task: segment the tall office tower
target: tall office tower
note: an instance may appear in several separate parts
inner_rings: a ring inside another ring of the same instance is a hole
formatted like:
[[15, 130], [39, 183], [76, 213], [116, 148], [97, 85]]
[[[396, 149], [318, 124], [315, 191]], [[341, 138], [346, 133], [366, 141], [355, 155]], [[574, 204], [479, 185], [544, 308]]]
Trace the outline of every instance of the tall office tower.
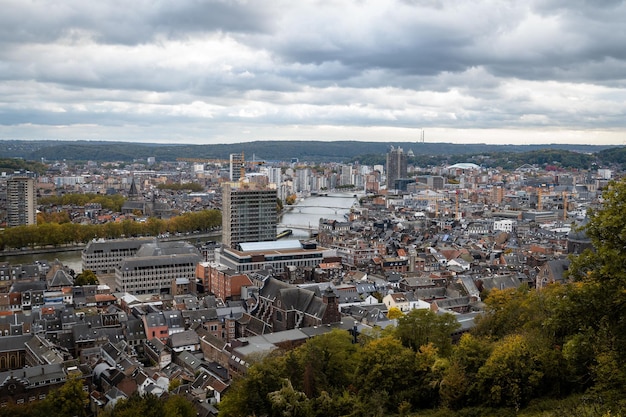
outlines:
[[35, 183], [34, 178], [23, 175], [17, 175], [10, 178], [7, 182], [7, 226], [11, 227], [23, 225], [32, 225], [36, 224], [36, 206]]
[[234, 182], [238, 181], [245, 175], [244, 170], [244, 153], [238, 154], [230, 154], [230, 180]]
[[302, 169], [296, 169], [295, 174], [295, 187], [297, 192], [304, 192], [311, 191], [310, 181], [312, 173], [310, 168], [306, 168]]
[[234, 248], [241, 242], [272, 241], [276, 239], [277, 229], [277, 190], [264, 187], [255, 186], [255, 184], [225, 183], [222, 187], [222, 241], [224, 245]]
[[281, 184], [282, 180], [282, 172], [280, 167], [272, 167], [268, 169], [268, 174], [269, 182], [277, 185]]
[[340, 182], [341, 180], [341, 185], [349, 185], [353, 184], [353, 172], [352, 165], [342, 165], [341, 168], [341, 175]]
[[400, 147], [396, 148], [392, 146], [390, 151], [387, 155], [386, 160], [387, 182], [387, 189], [395, 189], [395, 181], [398, 179], [407, 177], [407, 156]]

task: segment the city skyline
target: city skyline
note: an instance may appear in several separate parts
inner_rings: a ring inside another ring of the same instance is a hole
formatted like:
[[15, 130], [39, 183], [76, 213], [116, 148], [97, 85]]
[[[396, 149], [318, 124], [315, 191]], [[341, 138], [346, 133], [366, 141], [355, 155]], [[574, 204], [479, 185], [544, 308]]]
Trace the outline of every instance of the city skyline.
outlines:
[[48, 1], [29, 3], [16, 0], [0, 0], [4, 11], [0, 19], [0, 139], [100, 140], [192, 144], [240, 143], [261, 140], [344, 140], [420, 142], [513, 144], [598, 144], [623, 145], [626, 141], [626, 57], [624, 53], [626, 4], [619, 1], [534, 1], [524, 2], [401, 0], [387, 2], [365, 1], [286, 1], [256, 2], [234, 1], [133, 3], [67, 1], [61, 5]]

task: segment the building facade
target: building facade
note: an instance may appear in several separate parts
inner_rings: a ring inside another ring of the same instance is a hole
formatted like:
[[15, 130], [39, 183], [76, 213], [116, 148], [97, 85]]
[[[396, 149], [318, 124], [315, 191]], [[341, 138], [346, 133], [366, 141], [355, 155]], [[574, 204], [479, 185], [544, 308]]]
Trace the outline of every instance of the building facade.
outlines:
[[394, 189], [397, 178], [398, 179], [407, 177], [407, 156], [401, 147], [395, 148], [392, 145], [390, 152], [387, 154], [386, 159], [387, 181], [386, 180], [387, 189]]
[[256, 186], [252, 184], [245, 184], [227, 183], [222, 186], [223, 193], [222, 198], [222, 241], [225, 246], [234, 247], [239, 244], [245, 242], [271, 241], [276, 239], [277, 229], [277, 190], [268, 188]]
[[12, 227], [24, 225], [32, 225], [36, 224], [36, 205], [35, 182], [34, 178], [23, 175], [17, 175], [10, 178], [7, 182], [7, 193], [6, 197], [7, 203], [7, 226]]
[[320, 247], [313, 243], [301, 243], [295, 240], [283, 240], [285, 241], [263, 242], [251, 242], [240, 245], [241, 250], [229, 248], [223, 248], [219, 255], [218, 263], [239, 273], [246, 273], [260, 270], [269, 267], [280, 273], [285, 272], [288, 266], [303, 267], [314, 267], [324, 262], [324, 258], [334, 255], [328, 248]]
[[96, 239], [91, 240], [83, 250], [81, 256], [83, 270], [90, 270], [97, 274], [100, 273], [113, 273], [115, 269], [121, 262], [125, 258], [134, 256], [142, 245], [146, 243], [154, 242], [154, 238], [139, 238], [135, 239], [116, 239], [112, 240]]
[[185, 279], [195, 283], [196, 266], [201, 260], [199, 252], [193, 245], [183, 242], [160, 242], [144, 244], [134, 257], [124, 259], [115, 270], [115, 283], [117, 290], [137, 294], [147, 294], [172, 293], [172, 283], [179, 279]]
[[236, 153], [230, 154], [229, 167], [229, 177], [230, 181], [237, 182], [245, 175], [244, 166], [244, 153]]

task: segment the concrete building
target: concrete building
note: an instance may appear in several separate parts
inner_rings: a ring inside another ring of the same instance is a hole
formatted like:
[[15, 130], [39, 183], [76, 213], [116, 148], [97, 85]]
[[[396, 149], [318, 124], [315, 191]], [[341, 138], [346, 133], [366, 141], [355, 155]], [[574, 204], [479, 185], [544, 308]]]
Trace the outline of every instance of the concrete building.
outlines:
[[244, 153], [234, 153], [230, 154], [229, 175], [230, 181], [237, 182], [245, 175], [244, 164]]
[[387, 189], [394, 189], [396, 180], [402, 178], [407, 178], [407, 156], [400, 147], [396, 148], [392, 146], [390, 151], [386, 157], [387, 185]]
[[309, 266], [314, 267], [323, 262], [324, 258], [331, 255], [329, 249], [317, 246], [317, 243], [302, 243], [296, 240], [282, 240], [284, 241], [264, 242], [255, 242], [243, 243], [239, 246], [239, 250], [230, 248], [224, 248], [220, 254], [219, 259], [220, 264], [237, 272], [250, 272], [257, 271], [266, 267], [270, 267], [279, 272], [284, 272], [287, 266], [292, 266], [305, 267]]
[[172, 290], [172, 282], [180, 278], [185, 278], [195, 283], [196, 265], [201, 261], [201, 257], [197, 249], [191, 244], [184, 242], [156, 242], [144, 244], [134, 257], [125, 258], [115, 270], [115, 283], [117, 290], [137, 294], [154, 294], [165, 293], [170, 294]]
[[277, 209], [277, 190], [248, 184], [227, 183], [222, 186], [222, 226], [223, 230], [222, 241], [225, 246], [234, 247], [243, 242], [271, 241], [276, 239]]
[[24, 175], [17, 175], [8, 179], [6, 196], [7, 206], [7, 226], [12, 227], [24, 225], [33, 225], [37, 223], [36, 216], [36, 202], [35, 183], [34, 178]]
[[112, 240], [96, 239], [91, 240], [83, 250], [81, 256], [83, 270], [90, 270], [97, 274], [100, 273], [113, 273], [115, 269], [121, 262], [125, 258], [131, 257], [135, 255], [143, 244], [154, 242], [154, 238], [139, 238], [135, 239], [116, 239]]

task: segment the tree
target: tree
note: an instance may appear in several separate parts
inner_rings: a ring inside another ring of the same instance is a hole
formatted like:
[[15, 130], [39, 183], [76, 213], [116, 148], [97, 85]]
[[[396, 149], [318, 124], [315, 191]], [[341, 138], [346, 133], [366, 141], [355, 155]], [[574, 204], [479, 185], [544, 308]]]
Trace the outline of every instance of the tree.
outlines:
[[74, 285], [78, 286], [91, 285], [96, 285], [99, 283], [98, 279], [96, 275], [92, 270], [87, 269], [79, 273], [74, 281]]
[[354, 380], [361, 399], [377, 395], [381, 395], [388, 410], [396, 410], [398, 403], [413, 396], [408, 393], [418, 386], [419, 376], [416, 370], [416, 354], [410, 348], [403, 346], [400, 340], [387, 336], [372, 341], [365, 345], [358, 354], [358, 362]]
[[613, 381], [620, 381], [626, 379], [626, 320], [622, 317], [626, 307], [626, 243], [626, 180], [611, 182], [603, 194], [603, 205], [601, 209], [590, 213], [589, 220], [584, 229], [591, 241], [594, 249], [586, 251], [572, 260], [567, 277], [580, 283], [578, 290], [586, 296], [583, 304], [571, 305], [572, 316], [586, 318], [586, 332], [592, 335], [595, 340], [597, 369], [606, 368], [603, 363], [612, 363], [614, 373], [609, 380], [602, 380], [608, 374], [601, 372], [595, 372], [596, 382], [606, 383], [626, 396], [626, 389], [623, 385], [610, 383]]
[[402, 311], [397, 307], [391, 307], [388, 312], [387, 315], [387, 317], [391, 320], [397, 319], [403, 316], [404, 315]]
[[295, 390], [289, 380], [285, 379], [282, 387], [280, 390], [269, 393], [268, 397], [271, 404], [272, 416], [279, 417], [311, 417], [313, 413], [312, 411], [311, 402], [303, 392]]
[[71, 416], [84, 417], [88, 416], [87, 409], [88, 393], [83, 390], [83, 382], [80, 378], [74, 377], [70, 377], [59, 389], [51, 392], [45, 400], [47, 407], [46, 406], [48, 416]]
[[476, 337], [469, 333], [464, 333], [458, 343], [453, 348], [453, 352], [450, 359], [451, 362], [442, 379], [439, 392], [443, 404], [451, 408], [456, 408], [470, 404], [475, 403], [479, 397], [480, 392], [477, 386], [477, 380], [476, 376], [478, 372], [490, 355], [492, 350], [492, 343], [487, 339]]
[[403, 345], [411, 348], [417, 352], [421, 346], [431, 343], [437, 348], [440, 355], [447, 356], [451, 353], [452, 347], [452, 341], [451, 336], [454, 331], [458, 329], [460, 325], [452, 315], [447, 313], [439, 315], [427, 309], [414, 309], [405, 315], [399, 318], [396, 332]]
[[343, 330], [334, 330], [328, 333], [310, 339], [303, 345], [286, 355], [286, 370], [295, 388], [304, 391], [309, 398], [317, 396], [322, 390], [334, 393], [343, 391], [353, 380], [353, 376], [356, 365], [356, 358], [354, 354], [359, 346], [352, 343], [352, 338], [349, 333]]
[[220, 415], [227, 417], [243, 417], [253, 415], [268, 415], [271, 411], [271, 402], [269, 401], [268, 394], [281, 389], [285, 373], [283, 357], [277, 354], [271, 354], [259, 362], [254, 364], [247, 369], [246, 376], [235, 380], [224, 398], [220, 403]]
[[163, 408], [164, 412], [163, 417], [194, 417], [197, 415], [195, 410], [193, 406], [188, 400], [183, 397], [179, 395], [173, 395], [166, 400]]
[[549, 363], [550, 357], [547, 347], [539, 347], [533, 340], [534, 336], [515, 334], [505, 337], [496, 343], [491, 354], [485, 363], [479, 370], [477, 376], [479, 390], [482, 394], [484, 402], [489, 405], [513, 407], [517, 409], [525, 405], [533, 398], [539, 395], [549, 393], [548, 389], [554, 372], [553, 368], [562, 364], [556, 363]]

